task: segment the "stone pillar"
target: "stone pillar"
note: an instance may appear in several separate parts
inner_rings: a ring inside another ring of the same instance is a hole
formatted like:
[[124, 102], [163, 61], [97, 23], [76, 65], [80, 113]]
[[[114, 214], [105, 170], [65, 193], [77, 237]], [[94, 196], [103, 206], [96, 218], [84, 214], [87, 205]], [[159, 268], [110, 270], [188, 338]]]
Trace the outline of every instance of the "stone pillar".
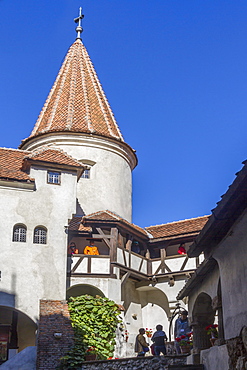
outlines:
[[205, 328], [208, 324], [209, 323], [205, 322], [201, 321], [203, 322], [194, 322], [191, 324], [193, 332], [193, 353], [196, 354], [200, 353], [200, 350], [209, 348], [211, 344], [210, 343], [209, 336], [208, 336], [206, 331]]

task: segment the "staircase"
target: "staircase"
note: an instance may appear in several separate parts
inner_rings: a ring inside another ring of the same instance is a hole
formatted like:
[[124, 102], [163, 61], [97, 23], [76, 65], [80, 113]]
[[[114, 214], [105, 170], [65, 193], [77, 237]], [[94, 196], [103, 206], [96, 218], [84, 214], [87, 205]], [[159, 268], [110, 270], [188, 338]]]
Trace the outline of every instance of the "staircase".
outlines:
[[200, 364], [196, 365], [189, 364], [191, 365], [168, 365], [168, 368], [166, 369], [171, 370], [169, 369], [174, 370], [184, 370], [182, 369], [187, 370], [185, 369], [190, 370], [204, 370], [204, 365]]

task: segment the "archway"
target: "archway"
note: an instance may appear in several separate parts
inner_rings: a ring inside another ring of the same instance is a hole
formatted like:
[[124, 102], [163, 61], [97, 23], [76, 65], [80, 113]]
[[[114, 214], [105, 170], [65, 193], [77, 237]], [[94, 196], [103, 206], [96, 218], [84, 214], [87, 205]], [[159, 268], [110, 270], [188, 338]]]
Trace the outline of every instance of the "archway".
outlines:
[[15, 309], [11, 307], [4, 306], [0, 306], [0, 316], [1, 320], [0, 331], [0, 363], [5, 361], [24, 349], [29, 346], [35, 346], [37, 326], [35, 322], [22, 312]]
[[170, 312], [168, 299], [166, 295], [163, 291], [158, 288], [149, 286], [147, 287], [141, 287], [137, 289], [139, 291], [142, 313], [143, 326], [155, 331], [156, 325], [160, 323], [163, 327], [163, 330], [168, 334], [168, 319]]
[[105, 296], [102, 291], [94, 286], [87, 284], [77, 284], [79, 285], [74, 285], [67, 290], [66, 297], [67, 301], [70, 297], [74, 297], [88, 294], [94, 297], [97, 295], [102, 296], [100, 297], [105, 297]]
[[192, 313], [192, 323], [191, 323], [193, 330], [193, 341], [194, 353], [199, 353], [202, 349], [210, 348], [210, 341], [205, 328], [207, 326], [214, 323], [215, 311], [212, 307], [212, 299], [208, 294], [204, 293], [200, 293], [196, 299]]

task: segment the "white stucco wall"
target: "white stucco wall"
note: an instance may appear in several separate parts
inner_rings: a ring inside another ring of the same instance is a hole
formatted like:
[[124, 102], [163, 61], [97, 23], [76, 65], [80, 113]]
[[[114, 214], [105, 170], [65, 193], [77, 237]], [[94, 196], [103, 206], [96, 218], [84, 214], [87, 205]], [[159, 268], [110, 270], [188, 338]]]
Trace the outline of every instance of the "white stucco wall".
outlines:
[[75, 135], [67, 134], [50, 134], [50, 135], [38, 137], [25, 144], [25, 149], [34, 150], [43, 145], [48, 145], [61, 148], [70, 155], [79, 160], [91, 161], [95, 164], [91, 168], [90, 179], [85, 179], [81, 178], [78, 183], [78, 188], [77, 195], [82, 210], [85, 214], [89, 214], [101, 210], [107, 209], [116, 213], [131, 222], [132, 217], [132, 170], [136, 164], [136, 158], [133, 152], [128, 146], [117, 141], [91, 135], [81, 134]]
[[192, 314], [194, 305], [196, 300], [199, 295], [199, 294], [204, 293], [208, 294], [211, 298], [212, 299], [217, 296], [217, 291], [219, 279], [219, 270], [217, 266], [216, 266], [214, 270], [210, 272], [208, 276], [206, 280], [205, 278], [201, 284], [197, 284], [196, 288], [193, 291], [190, 296], [188, 306], [190, 315]]
[[247, 246], [247, 211], [242, 216], [233, 226], [227, 237], [220, 244], [212, 256], [218, 261], [221, 279], [222, 297], [223, 315], [225, 339], [233, 338], [239, 335], [242, 328], [246, 324], [247, 312], [247, 305], [244, 303], [247, 296], [247, 260], [246, 256]]
[[204, 350], [201, 351], [200, 356], [200, 363], [204, 365], [204, 369], [207, 370], [228, 370], [229, 366], [228, 361], [229, 361], [229, 357], [226, 345], [223, 345], [219, 346], [214, 346], [208, 349]]
[[[39, 299], [46, 299], [58, 300], [65, 299], [66, 285], [67, 235], [64, 228], [68, 223], [69, 219], [76, 209], [76, 174], [61, 172], [61, 185], [47, 184], [47, 170], [40, 168], [32, 168], [30, 176], [35, 179], [36, 190], [16, 189], [9, 187], [0, 187], [0, 197], [1, 201], [0, 214], [1, 219], [0, 230], [2, 248], [1, 255], [0, 305], [12, 306], [26, 314], [36, 322], [39, 315]], [[12, 242], [13, 226], [19, 222], [27, 226], [27, 242]], [[43, 226], [47, 228], [47, 244], [33, 244], [33, 234], [35, 226]]]
[[108, 298], [119, 304], [121, 303], [121, 281], [117, 279], [109, 278], [101, 278], [93, 277], [95, 278], [85, 277], [71, 277], [70, 281], [69, 282], [68, 287], [73, 287], [74, 285], [78, 285], [83, 284], [90, 285], [97, 288]]
[[221, 284], [223, 316], [224, 331], [225, 339], [234, 338], [239, 335], [242, 328], [246, 323], [247, 311], [247, 307], [244, 300], [247, 295], [247, 261], [246, 257], [247, 235], [247, 212], [245, 212], [233, 226], [226, 236], [213, 252], [212, 257], [217, 261], [218, 265], [214, 270], [207, 274], [207, 276], [191, 293], [189, 299], [189, 311], [192, 312], [196, 299], [200, 293], [206, 293], [213, 299], [217, 294], [219, 278], [221, 279]]

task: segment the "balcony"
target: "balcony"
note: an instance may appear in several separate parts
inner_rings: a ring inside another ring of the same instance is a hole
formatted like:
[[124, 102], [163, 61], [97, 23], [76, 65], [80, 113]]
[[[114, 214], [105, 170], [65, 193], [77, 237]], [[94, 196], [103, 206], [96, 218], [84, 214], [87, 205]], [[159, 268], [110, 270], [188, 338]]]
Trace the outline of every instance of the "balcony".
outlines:
[[76, 254], [71, 257], [68, 257], [68, 272], [70, 276], [86, 276], [119, 277], [125, 273], [127, 273], [141, 280], [148, 280], [153, 276], [157, 277], [175, 275], [185, 275], [193, 272], [204, 259], [203, 255], [194, 258], [190, 258], [186, 255], [164, 256], [161, 255], [161, 258], [152, 259], [141, 256], [133, 252], [120, 247], [117, 247], [115, 251], [109, 255], [92, 255]]

